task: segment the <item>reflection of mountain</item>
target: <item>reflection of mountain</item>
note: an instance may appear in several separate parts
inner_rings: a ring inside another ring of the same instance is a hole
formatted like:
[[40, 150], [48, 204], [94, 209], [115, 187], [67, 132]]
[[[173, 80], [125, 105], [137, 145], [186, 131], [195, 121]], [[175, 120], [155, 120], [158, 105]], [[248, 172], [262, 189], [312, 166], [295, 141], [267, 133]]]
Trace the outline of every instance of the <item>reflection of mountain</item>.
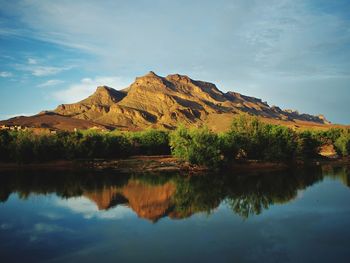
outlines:
[[171, 199], [175, 192], [176, 188], [173, 182], [168, 182], [162, 185], [152, 185], [143, 183], [136, 180], [130, 180], [127, 184], [119, 188], [113, 187], [101, 189], [101, 191], [84, 192], [84, 196], [95, 202], [100, 210], [105, 210], [110, 208], [119, 204], [126, 204], [136, 212], [138, 216], [144, 218], [155, 221], [164, 216], [165, 216], [171, 206]]
[[126, 175], [113, 175], [101, 173], [97, 174], [73, 174], [59, 172], [47, 174], [11, 173], [0, 175], [0, 201], [5, 202], [11, 193], [16, 192], [22, 198], [26, 198], [31, 194], [43, 194], [54, 193], [63, 198], [78, 196], [85, 196], [96, 204], [99, 210], [107, 210], [122, 204], [131, 208], [138, 216], [155, 222], [161, 218], [166, 217], [177, 219], [188, 217], [199, 212], [209, 212], [218, 207], [221, 202], [226, 201], [234, 213], [244, 217], [260, 213], [274, 204], [286, 203], [297, 197], [298, 191], [306, 188], [328, 176], [333, 177], [349, 186], [350, 170], [346, 167], [334, 168], [325, 166], [322, 170], [318, 168], [307, 170], [299, 170], [273, 174], [245, 175], [241, 176], [220, 174], [216, 175], [186, 177], [179, 175], [147, 175], [134, 177]]

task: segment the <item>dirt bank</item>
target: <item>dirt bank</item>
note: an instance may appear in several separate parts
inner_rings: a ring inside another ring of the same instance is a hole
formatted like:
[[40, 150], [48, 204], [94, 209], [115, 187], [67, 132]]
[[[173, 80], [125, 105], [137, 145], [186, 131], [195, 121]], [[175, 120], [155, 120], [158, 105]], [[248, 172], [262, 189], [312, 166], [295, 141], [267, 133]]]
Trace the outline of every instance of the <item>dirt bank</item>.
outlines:
[[[111, 170], [122, 173], [141, 173], [174, 172], [183, 172], [186, 174], [198, 174], [206, 172], [210, 172], [210, 170], [204, 167], [196, 165], [192, 165], [188, 163], [171, 156], [134, 156], [127, 159], [109, 160], [103, 159], [81, 160], [68, 161], [64, 160], [41, 163], [30, 163], [26, 164], [10, 163], [0, 163], [0, 171], [11, 170], [69, 170], [84, 169], [107, 170]], [[244, 160], [235, 162], [223, 169], [224, 172], [236, 172], [273, 171], [286, 169], [290, 167], [296, 167], [308, 165], [342, 164], [350, 164], [350, 159], [348, 158], [337, 159], [325, 158], [307, 161], [299, 161], [292, 163], [271, 162], [251, 160]]]

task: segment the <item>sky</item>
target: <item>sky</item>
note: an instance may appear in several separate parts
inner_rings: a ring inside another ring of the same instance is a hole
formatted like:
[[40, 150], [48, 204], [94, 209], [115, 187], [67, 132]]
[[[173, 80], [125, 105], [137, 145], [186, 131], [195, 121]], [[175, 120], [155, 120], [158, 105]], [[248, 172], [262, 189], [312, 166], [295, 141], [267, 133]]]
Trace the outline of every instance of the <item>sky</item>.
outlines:
[[44, 1], [34, 0], [0, 0], [0, 119], [5, 119], [18, 115], [28, 115], [55, 108], [58, 104], [75, 102], [87, 97], [100, 85], [106, 85], [118, 89], [125, 88], [134, 81], [135, 77], [144, 75], [151, 70], [162, 76], [175, 73], [187, 75], [194, 79], [214, 82], [221, 91], [233, 91], [260, 98], [270, 104], [311, 114], [323, 114], [334, 123], [350, 124], [350, 0], [232, 0], [200, 1], [180, 0], [176, 1], [158, 0], [115, 0], [111, 1], [69, 0]]

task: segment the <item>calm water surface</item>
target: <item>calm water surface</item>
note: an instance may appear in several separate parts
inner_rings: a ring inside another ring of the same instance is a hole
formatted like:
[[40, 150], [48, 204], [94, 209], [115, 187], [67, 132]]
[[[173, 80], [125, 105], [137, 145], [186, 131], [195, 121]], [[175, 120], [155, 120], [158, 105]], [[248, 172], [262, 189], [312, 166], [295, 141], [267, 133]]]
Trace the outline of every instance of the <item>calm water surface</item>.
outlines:
[[250, 175], [211, 175], [200, 177], [186, 177], [178, 175], [149, 175], [139, 176], [92, 172], [12, 172], [0, 174], [0, 250], [1, 262], [350, 262], [350, 169], [343, 167], [325, 167], [277, 173]]

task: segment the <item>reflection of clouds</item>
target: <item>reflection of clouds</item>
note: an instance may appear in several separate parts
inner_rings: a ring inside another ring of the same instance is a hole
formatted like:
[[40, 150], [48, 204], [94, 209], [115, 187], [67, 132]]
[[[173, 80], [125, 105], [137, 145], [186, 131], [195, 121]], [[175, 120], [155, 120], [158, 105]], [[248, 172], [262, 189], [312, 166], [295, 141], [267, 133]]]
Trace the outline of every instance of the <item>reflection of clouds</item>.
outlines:
[[69, 209], [73, 212], [80, 214], [82, 214], [84, 218], [88, 219], [92, 218], [109, 219], [119, 219], [129, 217], [134, 214], [128, 207], [122, 206], [118, 206], [114, 208], [107, 210], [98, 210], [97, 206], [91, 201], [84, 197], [78, 197], [76, 198], [71, 198], [67, 200], [61, 199], [57, 200], [56, 204], [61, 207], [64, 207]]
[[44, 233], [62, 232], [72, 232], [72, 230], [67, 228], [65, 228], [55, 224], [41, 223], [36, 223], [34, 226], [34, 232], [39, 233], [46, 234]]
[[303, 198], [305, 190], [298, 190], [296, 198], [295, 197], [296, 200], [301, 199]]
[[71, 233], [75, 232], [72, 229], [68, 228], [55, 224], [51, 224], [43, 222], [39, 222], [39, 223], [34, 224], [32, 228], [30, 230], [24, 231], [22, 232], [24, 233], [28, 233], [29, 235], [29, 241], [32, 242], [38, 242], [43, 241], [48, 238], [47, 235], [57, 234], [62, 233]]
[[7, 223], [3, 223], [0, 225], [0, 229], [3, 230], [8, 230], [12, 228], [14, 226], [11, 224]]
[[64, 216], [60, 214], [52, 212], [42, 212], [38, 214], [42, 216], [43, 216], [49, 219], [54, 220], [62, 219]]

